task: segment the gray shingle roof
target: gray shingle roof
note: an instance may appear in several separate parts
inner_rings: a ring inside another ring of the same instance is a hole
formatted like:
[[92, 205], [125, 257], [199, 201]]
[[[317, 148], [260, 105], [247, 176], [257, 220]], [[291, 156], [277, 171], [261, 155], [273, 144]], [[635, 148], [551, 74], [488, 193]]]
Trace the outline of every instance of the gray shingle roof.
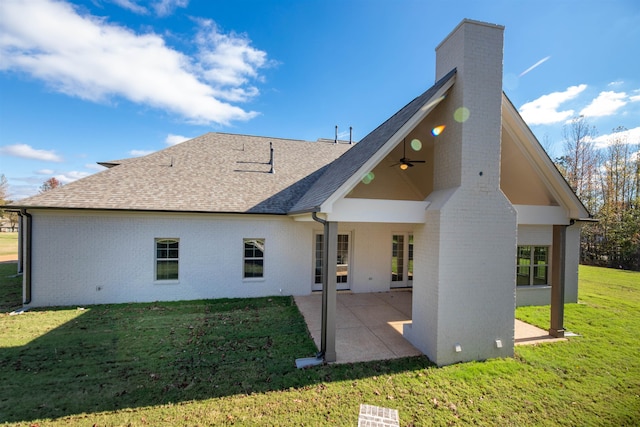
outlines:
[[[336, 144], [219, 133], [210, 133], [143, 157], [107, 162], [109, 169], [52, 190], [17, 202], [15, 207], [32, 208], [40, 207], [60, 208], [172, 211], [285, 214], [319, 177], [327, 165], [353, 146], [341, 143]], [[275, 173], [269, 173], [270, 143], [273, 144]]]
[[343, 184], [364, 165], [367, 160], [383, 147], [386, 142], [438, 92], [456, 73], [454, 69], [419, 96], [414, 99], [377, 128], [370, 133], [357, 144], [329, 166], [321, 178], [317, 180], [299, 201], [292, 207], [291, 212], [304, 212], [316, 210], [325, 201]]
[[[316, 210], [356, 172], [456, 74], [453, 70], [433, 86], [408, 104], [355, 145], [322, 141], [313, 142], [221, 133], [210, 133], [143, 157], [103, 162], [109, 169], [44, 193], [17, 202], [13, 207], [28, 208], [61, 208], [156, 211], [284, 214]], [[270, 173], [270, 144], [274, 144], [274, 174]]]

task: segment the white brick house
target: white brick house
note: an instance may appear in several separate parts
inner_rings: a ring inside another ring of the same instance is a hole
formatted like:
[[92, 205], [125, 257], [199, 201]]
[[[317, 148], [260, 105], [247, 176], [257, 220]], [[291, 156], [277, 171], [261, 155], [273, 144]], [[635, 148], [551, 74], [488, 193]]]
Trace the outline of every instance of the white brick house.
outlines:
[[[514, 309], [517, 304], [553, 304], [552, 333], [562, 334], [562, 301], [577, 301], [579, 225], [574, 223], [589, 216], [502, 91], [502, 26], [465, 20], [437, 47], [436, 83], [356, 144], [322, 140], [311, 142], [213, 132], [141, 158], [103, 163], [107, 170], [16, 204], [21, 213], [21, 260], [24, 271], [24, 302], [26, 306], [64, 305], [278, 295], [304, 295], [324, 288], [330, 330], [337, 288], [358, 292], [377, 292], [399, 287], [413, 287], [413, 323], [404, 335], [437, 365], [513, 355]], [[336, 359], [329, 341], [326, 360]]]

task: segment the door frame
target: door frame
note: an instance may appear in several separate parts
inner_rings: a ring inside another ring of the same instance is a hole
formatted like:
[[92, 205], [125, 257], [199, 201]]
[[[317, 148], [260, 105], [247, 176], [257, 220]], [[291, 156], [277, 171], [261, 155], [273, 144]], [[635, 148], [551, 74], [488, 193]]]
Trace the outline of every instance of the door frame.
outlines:
[[[338, 231], [338, 241], [341, 236], [347, 235], [347, 262], [346, 266], [347, 272], [347, 278], [346, 282], [336, 281], [337, 290], [350, 290], [353, 275], [352, 271], [353, 259], [353, 231]], [[317, 259], [318, 253], [323, 253], [316, 247], [317, 243], [317, 236], [324, 236], [322, 231], [314, 230], [312, 240], [313, 250], [312, 265], [313, 269], [312, 274], [312, 291], [322, 291], [322, 282], [318, 283], [316, 282], [317, 272]], [[337, 264], [338, 273], [339, 273], [340, 267], [345, 264]]]
[[[391, 232], [391, 243], [392, 247], [391, 249], [390, 272], [390, 288], [411, 288], [413, 285], [413, 268], [409, 265], [414, 261], [413, 254], [413, 243], [414, 233], [411, 231]], [[403, 262], [402, 276], [402, 280], [393, 281], [393, 266], [394, 252], [393, 248], [395, 236], [403, 236], [403, 245], [402, 249], [406, 262]]]

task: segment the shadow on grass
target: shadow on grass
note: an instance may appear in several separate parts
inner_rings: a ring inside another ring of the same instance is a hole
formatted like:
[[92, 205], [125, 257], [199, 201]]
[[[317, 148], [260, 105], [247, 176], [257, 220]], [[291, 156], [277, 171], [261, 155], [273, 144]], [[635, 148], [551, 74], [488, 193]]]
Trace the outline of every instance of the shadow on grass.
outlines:
[[321, 382], [350, 380], [386, 373], [394, 373], [432, 366], [425, 357], [342, 365], [324, 366], [303, 370], [295, 369], [295, 358], [312, 356], [316, 350], [305, 323], [292, 298], [288, 297], [251, 299], [228, 299], [163, 303], [91, 306], [80, 312], [75, 308], [34, 309], [20, 316], [0, 316], [0, 329], [19, 334], [31, 325], [55, 324], [61, 318], [67, 320], [39, 335], [35, 333], [32, 340], [13, 347], [0, 345], [0, 421], [21, 422], [79, 414], [158, 405], [226, 396], [310, 387]]
[[22, 275], [17, 275], [17, 262], [0, 262], [0, 313], [8, 313], [22, 306]]

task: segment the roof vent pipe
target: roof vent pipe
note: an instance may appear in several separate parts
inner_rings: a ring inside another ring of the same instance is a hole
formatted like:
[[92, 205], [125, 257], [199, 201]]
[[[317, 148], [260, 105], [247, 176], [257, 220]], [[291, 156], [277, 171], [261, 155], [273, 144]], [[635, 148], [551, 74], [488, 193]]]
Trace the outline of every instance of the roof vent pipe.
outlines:
[[274, 151], [272, 142], [270, 142], [270, 159], [269, 163], [271, 167], [269, 173], [275, 174], [274, 163]]
[[338, 125], [336, 125], [335, 128], [335, 137], [334, 144], [337, 144], [338, 140]]
[[351, 146], [353, 144], [352, 137], [352, 126], [350, 126], [350, 131], [349, 142]]

